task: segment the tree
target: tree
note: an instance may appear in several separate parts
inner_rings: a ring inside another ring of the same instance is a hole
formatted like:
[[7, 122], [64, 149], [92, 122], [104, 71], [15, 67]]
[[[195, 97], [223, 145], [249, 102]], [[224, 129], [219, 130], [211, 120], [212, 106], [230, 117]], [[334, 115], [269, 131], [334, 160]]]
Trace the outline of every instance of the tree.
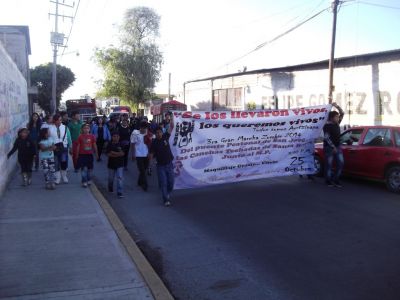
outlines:
[[111, 97], [112, 96], [117, 96], [129, 103], [135, 105], [150, 98], [152, 94], [152, 90], [159, 79], [163, 58], [155, 41], [159, 34], [159, 30], [160, 16], [153, 9], [145, 7], [137, 7], [126, 11], [123, 23], [121, 27], [120, 43], [120, 47], [112, 47], [105, 49], [95, 49], [95, 59], [102, 68], [104, 72], [104, 79], [98, 95]]
[[[38, 102], [42, 109], [46, 111], [50, 111], [50, 103], [52, 96], [52, 63], [46, 63], [38, 66], [30, 70], [31, 82], [38, 87]], [[61, 96], [65, 90], [69, 88], [75, 80], [75, 76], [73, 72], [68, 68], [57, 64], [57, 70], [56, 77], [57, 75], [56, 98], [56, 107], [60, 105]]]

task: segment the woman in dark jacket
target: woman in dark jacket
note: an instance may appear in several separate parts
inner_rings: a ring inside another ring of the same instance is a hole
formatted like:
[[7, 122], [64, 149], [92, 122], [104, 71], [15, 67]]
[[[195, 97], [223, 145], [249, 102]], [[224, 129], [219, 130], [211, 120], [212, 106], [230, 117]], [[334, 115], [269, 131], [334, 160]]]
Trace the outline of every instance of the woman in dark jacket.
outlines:
[[[37, 113], [33, 113], [28, 124], [27, 123], [27, 128], [29, 131], [29, 138], [34, 145], [36, 152], [37, 154], [38, 152], [38, 147], [39, 133], [42, 123], [40, 118], [38, 114]], [[36, 155], [34, 163], [35, 163], [34, 168], [37, 171], [39, 167], [39, 157], [40, 156]]]
[[98, 160], [96, 161], [101, 161], [101, 156], [105, 143], [109, 142], [111, 139], [111, 135], [107, 125], [105, 124], [104, 123], [104, 119], [101, 117], [97, 119], [95, 125], [94, 123], [91, 129], [91, 133], [96, 136], [96, 141], [98, 152]]

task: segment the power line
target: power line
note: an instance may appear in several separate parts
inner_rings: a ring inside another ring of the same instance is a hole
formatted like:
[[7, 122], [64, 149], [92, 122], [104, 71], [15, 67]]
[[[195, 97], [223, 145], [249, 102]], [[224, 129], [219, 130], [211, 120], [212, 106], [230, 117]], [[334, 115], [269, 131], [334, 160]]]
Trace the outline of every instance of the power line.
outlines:
[[391, 6], [387, 5], [374, 3], [365, 1], [360, 1], [358, 2], [362, 4], [369, 5], [379, 7], [393, 9], [400, 10], [400, 7]]
[[[241, 28], [245, 26], [260, 22], [266, 20], [268, 20], [280, 15], [284, 14], [301, 6], [304, 6], [302, 5], [308, 1], [305, 1], [295, 6], [289, 8], [285, 10], [273, 13], [268, 15], [248, 22], [243, 24], [232, 26]], [[326, 0], [321, 0], [324, 1]]]
[[267, 45], [272, 43], [285, 36], [301, 26], [313, 19], [327, 10], [327, 8], [325, 8], [303, 21], [293, 27], [278, 35], [272, 39], [261, 44], [257, 46], [257, 47], [241, 56], [234, 59], [222, 65], [215, 70], [217, 70], [223, 67], [231, 64], [237, 61], [242, 59], [247, 56], [259, 50]]
[[72, 22], [69, 33], [66, 39], [66, 43], [62, 53], [61, 56], [61, 58], [64, 54], [65, 50], [68, 46], [68, 44], [73, 28], [75, 19], [79, 8], [80, 2], [80, 0], [78, 0], [77, 6], [73, 17], [72, 20]]

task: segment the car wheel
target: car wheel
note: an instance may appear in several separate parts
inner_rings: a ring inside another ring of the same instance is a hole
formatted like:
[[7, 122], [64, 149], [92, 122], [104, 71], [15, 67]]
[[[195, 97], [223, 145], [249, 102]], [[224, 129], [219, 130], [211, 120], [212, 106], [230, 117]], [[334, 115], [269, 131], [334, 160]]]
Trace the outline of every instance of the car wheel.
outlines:
[[400, 166], [395, 166], [390, 168], [389, 168], [386, 173], [385, 180], [387, 188], [392, 192], [399, 193], [400, 193]]
[[321, 177], [323, 176], [323, 165], [322, 160], [318, 155], [314, 155], [315, 172], [314, 175]]

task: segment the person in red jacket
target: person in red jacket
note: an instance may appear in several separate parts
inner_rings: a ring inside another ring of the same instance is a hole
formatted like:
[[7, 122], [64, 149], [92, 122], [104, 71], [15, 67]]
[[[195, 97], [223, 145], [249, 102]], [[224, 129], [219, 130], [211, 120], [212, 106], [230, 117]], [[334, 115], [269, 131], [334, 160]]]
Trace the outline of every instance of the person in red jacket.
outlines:
[[91, 184], [91, 175], [93, 167], [94, 154], [98, 160], [98, 151], [96, 143], [96, 139], [94, 135], [90, 133], [90, 128], [89, 124], [83, 124], [81, 133], [78, 138], [77, 143], [77, 151], [78, 155], [77, 164], [81, 171], [82, 182], [82, 186], [86, 187]]

